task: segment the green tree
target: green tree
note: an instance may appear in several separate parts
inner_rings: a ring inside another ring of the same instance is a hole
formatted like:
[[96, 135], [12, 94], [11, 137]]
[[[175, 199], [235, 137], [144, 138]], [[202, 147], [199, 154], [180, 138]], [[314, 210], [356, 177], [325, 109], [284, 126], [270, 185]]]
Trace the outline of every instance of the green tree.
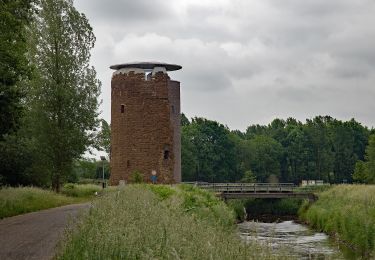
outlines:
[[369, 143], [366, 149], [366, 157], [365, 155], [366, 163], [367, 179], [367, 183], [375, 184], [375, 134], [372, 134], [369, 138]]
[[352, 177], [355, 182], [360, 183], [367, 183], [368, 179], [368, 173], [367, 171], [365, 162], [364, 162], [360, 160], [356, 162], [355, 169], [354, 173]]
[[354, 151], [355, 137], [352, 130], [349, 126], [347, 122], [343, 122], [335, 119], [328, 124], [329, 129], [329, 133], [334, 157], [333, 167], [334, 179], [333, 181], [337, 183], [341, 182], [345, 179], [349, 181], [351, 180], [353, 172], [354, 172], [355, 164], [357, 160], [357, 156]]
[[183, 179], [192, 178], [194, 169], [194, 180], [214, 182], [235, 181], [240, 176], [237, 176], [236, 167], [235, 145], [232, 139], [231, 139], [229, 130], [224, 126], [217, 122], [201, 118], [193, 118], [190, 124], [183, 127], [182, 145], [185, 146], [187, 144], [190, 146], [182, 148], [182, 160], [183, 164], [188, 160], [192, 166], [186, 171], [187, 167], [183, 165], [182, 170]]
[[333, 119], [327, 116], [326, 117], [318, 116], [311, 120], [307, 120], [304, 129], [305, 133], [307, 134], [309, 151], [309, 160], [308, 164], [309, 178], [313, 179], [317, 179], [332, 182], [330, 173], [334, 171], [333, 170], [334, 154], [333, 154], [328, 132], [327, 123]]
[[40, 185], [41, 183], [28, 169], [32, 162], [32, 153], [28, 140], [24, 138], [19, 132], [21, 126], [25, 108], [24, 109], [23, 100], [26, 94], [22, 87], [24, 83], [30, 76], [31, 70], [26, 57], [27, 47], [27, 28], [31, 20], [32, 11], [32, 0], [0, 0], [0, 104], [0, 185]]
[[17, 133], [7, 136], [0, 144], [0, 163], [1, 167], [0, 172], [0, 185], [9, 185], [13, 186], [24, 185], [48, 186], [48, 178], [42, 175], [38, 174], [38, 172], [32, 170], [32, 166], [34, 157], [33, 155], [37, 152], [34, 148], [35, 147], [32, 143], [31, 144], [32, 140], [24, 137], [19, 131]]
[[27, 47], [27, 41], [26, 26], [30, 23], [32, 11], [31, 6], [32, 0], [0, 0], [0, 87], [0, 141], [4, 140], [5, 135], [17, 130], [22, 113], [22, 98], [25, 94], [21, 92], [20, 83], [30, 75], [30, 68], [26, 57]]
[[285, 179], [282, 181], [291, 181], [295, 183], [300, 183], [302, 180], [307, 178], [307, 166], [309, 159], [308, 149], [306, 141], [307, 139], [306, 135], [303, 129], [302, 125], [296, 125], [293, 127], [289, 127], [288, 129], [287, 144], [285, 148], [288, 167], [287, 165], [287, 174], [284, 174]]
[[85, 15], [80, 13], [74, 8], [72, 0], [39, 0], [38, 12], [32, 25], [31, 41], [30, 46], [34, 46], [31, 51], [32, 62], [36, 69], [30, 101], [31, 112], [33, 121], [33, 134], [37, 141], [38, 149], [42, 156], [42, 162], [45, 167], [46, 174], [50, 176], [53, 189], [59, 193], [61, 184], [72, 169], [73, 161], [81, 156], [88, 146], [93, 144], [96, 130], [99, 122], [98, 117], [98, 97], [100, 93], [100, 83], [96, 78], [95, 68], [89, 66], [90, 50], [94, 46], [95, 38], [91, 28]]
[[192, 138], [189, 125], [184, 125], [186, 126], [182, 126], [181, 135], [181, 156], [182, 180], [185, 181], [194, 181], [198, 180], [196, 175], [197, 173], [197, 152], [192, 142]]
[[96, 162], [95, 159], [87, 159], [83, 158], [83, 159], [76, 160], [74, 163], [73, 170], [74, 176], [75, 174], [78, 178], [78, 179], [82, 178], [87, 179], [96, 179], [97, 177], [97, 169], [99, 165], [99, 162]]
[[279, 142], [272, 138], [264, 135], [259, 135], [250, 140], [250, 145], [252, 146], [253, 154], [251, 163], [252, 167], [251, 168], [255, 175], [257, 180], [261, 182], [266, 182], [270, 174], [280, 178], [280, 161], [283, 152], [283, 148]]
[[189, 125], [190, 123], [189, 119], [188, 119], [184, 113], [182, 113], [181, 116], [181, 125], [182, 127], [185, 126]]
[[111, 146], [111, 132], [110, 125], [103, 119], [101, 119], [101, 128], [100, 132], [98, 136], [98, 146], [99, 150], [101, 150], [105, 151], [108, 155], [110, 154]]
[[240, 182], [245, 183], [254, 183], [256, 182], [256, 178], [252, 171], [250, 170], [246, 170], [244, 174], [240, 181]]
[[263, 126], [258, 124], [257, 125], [253, 125], [249, 126], [246, 130], [246, 134], [245, 134], [247, 139], [249, 139], [253, 138], [258, 135], [267, 135], [268, 131], [267, 126]]

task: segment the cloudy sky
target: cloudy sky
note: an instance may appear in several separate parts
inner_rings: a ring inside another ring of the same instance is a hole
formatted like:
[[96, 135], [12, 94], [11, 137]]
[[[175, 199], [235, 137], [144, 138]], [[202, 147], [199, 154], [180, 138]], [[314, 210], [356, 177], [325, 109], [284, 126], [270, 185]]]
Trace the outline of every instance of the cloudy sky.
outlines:
[[268, 124], [275, 118], [293, 117], [303, 121], [316, 115], [329, 115], [344, 120], [354, 118], [371, 128], [375, 125], [375, 1], [369, 0], [166, 0], [75, 0], [76, 9], [86, 14], [97, 38], [96, 45], [92, 53], [92, 61], [103, 84], [102, 91], [102, 116], [110, 122], [110, 88], [111, 72], [109, 65], [134, 61], [161, 61], [183, 65], [183, 70], [169, 73], [171, 78], [181, 81], [182, 111], [189, 117], [200, 116], [219, 121], [232, 129], [245, 130], [249, 124]]

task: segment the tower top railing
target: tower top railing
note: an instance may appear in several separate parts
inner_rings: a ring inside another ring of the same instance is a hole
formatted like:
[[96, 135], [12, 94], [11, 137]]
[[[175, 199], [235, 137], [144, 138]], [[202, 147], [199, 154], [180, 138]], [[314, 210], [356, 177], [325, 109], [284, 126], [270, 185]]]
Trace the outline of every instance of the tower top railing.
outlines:
[[129, 62], [131, 63], [126, 63], [118, 64], [110, 66], [111, 69], [117, 70], [127, 68], [133, 68], [147, 70], [153, 70], [156, 68], [165, 68], [166, 71], [174, 71], [179, 70], [183, 67], [181, 65], [165, 63], [163, 62]]

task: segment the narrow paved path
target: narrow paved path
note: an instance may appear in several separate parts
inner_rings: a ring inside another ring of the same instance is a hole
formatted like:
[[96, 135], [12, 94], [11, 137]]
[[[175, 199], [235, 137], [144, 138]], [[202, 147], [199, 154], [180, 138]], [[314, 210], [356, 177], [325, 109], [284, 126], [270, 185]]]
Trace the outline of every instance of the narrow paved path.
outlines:
[[75, 204], [21, 215], [0, 220], [0, 260], [11, 259], [36, 259], [41, 260], [48, 259], [52, 259], [55, 253], [56, 246], [58, 242], [62, 237], [64, 230], [68, 223], [74, 219], [81, 211], [90, 207], [90, 203], [83, 204]]

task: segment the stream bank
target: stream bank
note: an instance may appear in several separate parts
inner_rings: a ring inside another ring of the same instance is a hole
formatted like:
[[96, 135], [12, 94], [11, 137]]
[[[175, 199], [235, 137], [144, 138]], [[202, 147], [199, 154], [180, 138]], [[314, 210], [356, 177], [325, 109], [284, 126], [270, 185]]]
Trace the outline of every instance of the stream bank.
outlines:
[[375, 185], [338, 185], [319, 193], [319, 198], [315, 203], [311, 204], [307, 201], [294, 199], [254, 199], [231, 201], [227, 203], [235, 210], [239, 222], [249, 221], [254, 221], [260, 223], [283, 223], [283, 221], [293, 221], [297, 224], [306, 224], [317, 232], [322, 232], [329, 234], [330, 238], [343, 254], [346, 259], [372, 259], [375, 255]]
[[[306, 206], [306, 201], [302, 199], [246, 199], [248, 200], [230, 201], [229, 204], [236, 211], [238, 219], [243, 221], [238, 224], [238, 228], [241, 239], [247, 243], [254, 241], [264, 244], [272, 248], [276, 249], [276, 252], [282, 252], [292, 258], [303, 259], [345, 259], [339, 248], [327, 234], [314, 230], [310, 228], [299, 220], [298, 213], [301, 208]], [[243, 207], [242, 211], [239, 209]]]
[[319, 198], [316, 202], [309, 206], [303, 205], [298, 216], [316, 230], [323, 231], [329, 234], [342, 244], [344, 248], [349, 248], [349, 250], [345, 250], [348, 256], [352, 255], [356, 258], [371, 259], [375, 258], [375, 185], [337, 185], [319, 194]]

